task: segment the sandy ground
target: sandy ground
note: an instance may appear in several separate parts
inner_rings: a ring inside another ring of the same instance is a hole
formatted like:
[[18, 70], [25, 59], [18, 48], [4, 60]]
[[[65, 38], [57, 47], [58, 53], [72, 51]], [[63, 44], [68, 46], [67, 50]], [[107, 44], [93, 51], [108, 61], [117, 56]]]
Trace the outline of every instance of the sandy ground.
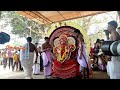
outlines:
[[[13, 73], [12, 69], [8, 69], [8, 67], [5, 69], [2, 68], [4, 67], [0, 65], [0, 79], [24, 79], [25, 78], [24, 75], [23, 71], [16, 71], [18, 72], [14, 71]], [[42, 73], [41, 71], [40, 75], [33, 75], [33, 78], [36, 79], [44, 79], [43, 71]]]
[[[25, 78], [24, 75], [23, 71], [16, 71], [18, 72], [14, 71], [14, 72], [10, 69], [8, 69], [8, 66], [4, 71], [3, 66], [0, 65], [0, 79], [24, 79]], [[106, 72], [98, 71], [94, 71], [92, 75], [91, 74], [90, 79], [109, 79], [109, 78]], [[43, 71], [42, 73], [41, 71], [40, 75], [33, 75], [33, 79], [44, 79]]]

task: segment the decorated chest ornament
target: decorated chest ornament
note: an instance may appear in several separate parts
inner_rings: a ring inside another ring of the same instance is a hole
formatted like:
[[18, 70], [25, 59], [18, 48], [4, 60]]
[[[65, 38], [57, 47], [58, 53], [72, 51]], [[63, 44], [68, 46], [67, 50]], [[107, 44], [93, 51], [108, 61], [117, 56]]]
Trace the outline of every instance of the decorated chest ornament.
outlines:
[[75, 43], [75, 39], [73, 37], [69, 37], [66, 35], [65, 34], [61, 34], [59, 37], [54, 40], [54, 48], [53, 52], [54, 52], [56, 56], [58, 61], [63, 62], [66, 60], [69, 60], [71, 55], [71, 51], [72, 53], [76, 48]]

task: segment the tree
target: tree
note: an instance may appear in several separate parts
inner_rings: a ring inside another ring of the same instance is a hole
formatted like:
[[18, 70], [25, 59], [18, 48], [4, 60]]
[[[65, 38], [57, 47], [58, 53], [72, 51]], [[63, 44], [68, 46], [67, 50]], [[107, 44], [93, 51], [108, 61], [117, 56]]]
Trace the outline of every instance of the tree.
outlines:
[[[72, 20], [71, 20], [65, 22], [73, 22], [79, 24], [82, 28], [88, 32], [88, 35], [92, 43], [96, 41], [97, 38], [103, 38], [101, 39], [105, 38], [105, 35], [104, 30], [108, 27], [104, 25], [107, 25], [107, 21], [108, 22], [111, 20], [116, 20], [116, 18], [117, 12], [115, 11], [112, 12], [110, 12], [96, 15], [92, 16], [85, 17]], [[91, 30], [93, 31], [95, 32], [91, 32]]]
[[[34, 42], [37, 42], [39, 38], [43, 38], [45, 34], [45, 30], [46, 28], [50, 28], [50, 25], [41, 25], [36, 22], [33, 21], [26, 18], [22, 16], [21, 16], [14, 11], [2, 11], [1, 10], [0, 15], [1, 20], [4, 20], [5, 22], [4, 24], [0, 25], [1, 28], [3, 28], [10, 23], [13, 28], [12, 33], [20, 36], [21, 37], [26, 37], [30, 35], [30, 29], [32, 33], [31, 34], [32, 37]], [[104, 33], [103, 30], [106, 28], [101, 25], [102, 23], [106, 23], [111, 20], [115, 20], [115, 12], [109, 12], [107, 13], [106, 13], [99, 15], [90, 16], [77, 19], [67, 21], [70, 22], [72, 22], [80, 24], [81, 27], [88, 32], [92, 29], [94, 29], [90, 26], [97, 27], [93, 30], [95, 31], [93, 36], [92, 34], [94, 33], [91, 33], [90, 38], [95, 40], [92, 41], [94, 41], [98, 38], [99, 38], [97, 33], [102, 33], [99, 35], [103, 37]]]
[[[40, 24], [36, 22], [26, 18], [26, 17], [21, 16], [14, 11], [2, 11], [0, 14], [2, 17], [2, 19], [7, 21], [9, 22], [6, 22], [7, 25], [10, 24], [12, 28], [13, 28], [11, 32], [13, 33], [11, 34], [19, 35], [19, 37], [23, 37], [27, 38], [25, 37], [30, 36], [30, 30], [31, 32], [31, 36], [33, 39], [33, 41], [34, 43], [39, 41], [39, 39], [43, 38], [43, 37], [45, 34], [45, 28], [50, 28], [46, 25], [40, 25]], [[4, 25], [1, 27], [5, 27], [5, 24], [1, 24]]]
[[2, 12], [4, 11], [0, 11], [0, 31], [5, 30], [6, 26], [8, 26], [10, 21], [11, 20], [6, 17], [7, 15], [6, 11]]

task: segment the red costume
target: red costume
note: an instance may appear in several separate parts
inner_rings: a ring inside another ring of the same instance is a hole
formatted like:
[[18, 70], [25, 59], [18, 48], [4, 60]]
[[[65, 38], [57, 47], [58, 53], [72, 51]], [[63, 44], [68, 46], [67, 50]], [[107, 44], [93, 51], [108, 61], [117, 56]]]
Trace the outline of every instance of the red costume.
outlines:
[[80, 75], [80, 70], [79, 65], [77, 61], [77, 54], [78, 50], [77, 46], [78, 46], [76, 34], [74, 32], [75, 28], [68, 26], [64, 26], [57, 28], [50, 36], [50, 43], [53, 47], [53, 52], [54, 54], [57, 58], [54, 60], [53, 65], [53, 72], [52, 76], [55, 77], [61, 78], [63, 79], [75, 77], [79, 77]]

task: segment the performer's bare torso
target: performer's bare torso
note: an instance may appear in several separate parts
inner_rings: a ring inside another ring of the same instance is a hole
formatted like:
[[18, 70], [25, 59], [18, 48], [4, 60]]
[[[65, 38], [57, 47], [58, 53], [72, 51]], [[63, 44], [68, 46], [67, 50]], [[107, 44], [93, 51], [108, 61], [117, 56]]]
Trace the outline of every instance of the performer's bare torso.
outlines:
[[120, 40], [120, 36], [118, 32], [116, 31], [112, 32], [111, 31], [111, 35], [110, 39], [111, 41]]
[[29, 48], [30, 46], [29, 52], [34, 52], [36, 49], [35, 45], [31, 43], [29, 43]]
[[48, 49], [49, 48], [50, 50], [51, 46], [50, 44], [46, 42], [46, 44], [45, 42], [42, 46], [42, 50]]

